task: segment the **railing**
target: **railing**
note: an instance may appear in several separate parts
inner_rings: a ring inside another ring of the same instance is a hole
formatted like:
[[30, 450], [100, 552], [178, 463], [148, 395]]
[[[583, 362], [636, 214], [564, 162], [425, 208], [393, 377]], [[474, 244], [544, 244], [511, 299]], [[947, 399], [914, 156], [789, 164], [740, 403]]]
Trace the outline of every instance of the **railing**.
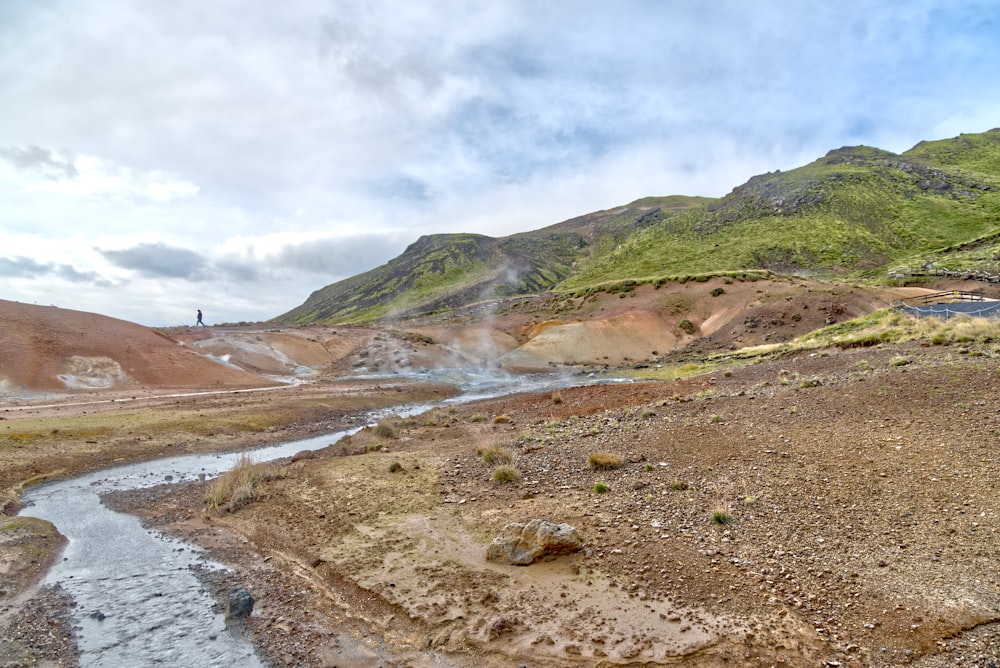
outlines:
[[976, 280], [991, 283], [1000, 283], [1000, 271], [972, 270], [959, 270], [929, 267], [924, 265], [905, 267], [897, 267], [889, 270], [888, 275], [889, 279], [897, 279], [915, 277], [933, 277], [952, 278], [964, 280]]
[[983, 292], [972, 292], [953, 290], [926, 294], [903, 299], [893, 303], [893, 307], [910, 306], [924, 306], [932, 304], [940, 304], [962, 302], [981, 302], [985, 300]]
[[994, 319], [1000, 319], [1000, 301], [991, 299], [987, 300], [981, 292], [968, 292], [955, 290], [928, 294], [908, 298], [892, 303], [893, 307], [919, 317], [939, 317], [946, 320], [958, 315]]

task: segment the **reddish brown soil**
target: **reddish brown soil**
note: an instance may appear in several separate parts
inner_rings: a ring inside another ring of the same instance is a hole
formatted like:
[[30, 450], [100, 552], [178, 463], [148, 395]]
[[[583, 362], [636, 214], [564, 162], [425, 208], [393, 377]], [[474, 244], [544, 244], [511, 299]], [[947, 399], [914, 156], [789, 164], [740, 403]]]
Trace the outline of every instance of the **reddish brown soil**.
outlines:
[[[116, 502], [217, 552], [259, 598], [248, 628], [274, 665], [305, 666], [833, 665], [1000, 666], [999, 487], [997, 378], [1000, 350], [990, 342], [969, 345], [886, 347], [809, 353], [680, 382], [584, 387], [470, 404], [395, 423], [395, 436], [370, 430], [288, 467], [288, 478], [268, 483], [261, 500], [234, 513], [206, 512], [199, 486], [149, 491]], [[255, 328], [169, 332], [169, 363], [186, 364], [193, 358], [170, 355], [199, 348], [244, 364], [256, 385], [263, 374], [307, 377], [309, 385], [233, 395], [246, 376], [219, 378], [223, 393], [171, 396], [214, 389], [200, 372], [73, 391], [41, 381], [15, 381], [8, 353], [32, 357], [33, 379], [65, 376], [67, 358], [105, 358], [131, 370], [103, 341], [113, 335], [125, 347], [148, 334], [122, 327], [74, 349], [66, 332], [27, 319], [0, 317], [51, 333], [46, 339], [6, 326], [0, 341], [6, 386], [0, 424], [0, 486], [9, 497], [29, 477], [181, 452], [243, 447], [341, 426], [349, 411], [436, 393], [384, 381], [338, 384], [327, 379], [359, 368], [397, 369], [477, 361], [501, 365], [512, 351], [544, 368], [595, 369], [652, 362], [677, 348], [688, 354], [792, 337], [831, 319], [837, 322], [882, 306], [902, 293], [786, 279], [752, 283], [690, 284], [568, 300], [513, 300], [398, 328]], [[583, 553], [522, 568], [485, 562], [485, 546], [508, 522], [537, 518], [571, 523], [585, 539]], [[0, 544], [13, 585], [0, 599], [14, 629], [42, 616], [22, 594], [52, 553], [32, 564], [15, 556], [24, 541]], [[498, 485], [477, 453], [491, 446], [509, 449], [522, 479]], [[598, 451], [622, 456], [623, 467], [594, 472], [586, 461]], [[594, 348], [583, 355], [572, 330], [589, 327]], [[696, 326], [696, 335], [677, 336], [681, 318]], [[715, 510], [731, 515], [728, 525], [712, 521]], [[228, 368], [194, 354], [216, 371]], [[130, 360], [160, 359], [148, 351]]]
[[[289, 468], [289, 478], [268, 484], [265, 499], [235, 513], [202, 515], [197, 488], [153, 503], [146, 516], [212, 548], [238, 568], [260, 600], [250, 627], [277, 665], [428, 665], [428, 651], [440, 665], [727, 665], [988, 666], [1000, 656], [1000, 546], [995, 527], [999, 514], [1000, 456], [995, 448], [1000, 401], [992, 390], [1000, 365], [993, 349], [916, 348], [833, 351], [760, 364], [685, 382], [586, 387], [443, 409], [397, 425], [398, 438], [378, 437], [372, 429]], [[585, 537], [584, 552], [527, 568], [485, 562], [486, 545], [508, 522], [536, 518], [569, 523]], [[496, 445], [510, 450], [523, 479], [499, 485], [476, 453]], [[622, 455], [622, 468], [594, 472], [586, 462], [596, 451]], [[716, 509], [730, 513], [731, 525], [712, 521]], [[219, 543], [220, 525], [238, 537]]]

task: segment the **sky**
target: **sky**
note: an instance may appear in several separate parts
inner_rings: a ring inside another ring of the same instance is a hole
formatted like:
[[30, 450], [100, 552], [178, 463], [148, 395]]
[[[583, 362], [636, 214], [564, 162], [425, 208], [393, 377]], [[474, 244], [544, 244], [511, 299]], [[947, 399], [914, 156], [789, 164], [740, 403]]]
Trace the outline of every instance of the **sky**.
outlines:
[[372, 0], [0, 0], [0, 299], [91, 311], [151, 326], [193, 325], [199, 307], [208, 323], [270, 320], [302, 303], [312, 291], [386, 263], [425, 233], [472, 232], [501, 237], [655, 195], [722, 196], [755, 174], [805, 165], [837, 147], [864, 144], [900, 153], [920, 142], [1000, 127], [1000, 1], [944, 0]]

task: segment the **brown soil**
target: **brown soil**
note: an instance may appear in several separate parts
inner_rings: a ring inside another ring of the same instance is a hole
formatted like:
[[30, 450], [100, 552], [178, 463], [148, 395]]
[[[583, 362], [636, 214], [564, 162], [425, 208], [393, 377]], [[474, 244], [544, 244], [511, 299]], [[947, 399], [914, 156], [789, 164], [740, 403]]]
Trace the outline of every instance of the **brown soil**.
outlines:
[[[197, 485], [154, 499], [142, 493], [132, 506], [150, 521], [208, 546], [232, 564], [259, 599], [249, 629], [276, 665], [525, 665], [729, 665], [988, 666], [1000, 656], [1000, 546], [996, 533], [1000, 460], [995, 447], [1000, 401], [991, 390], [1000, 362], [981, 351], [915, 347], [904, 351], [871, 349], [806, 355], [685, 382], [583, 387], [552, 394], [512, 397], [443, 410], [397, 423], [398, 438], [387, 439], [367, 430], [311, 459], [289, 465], [289, 478], [268, 484], [265, 499], [234, 513], [204, 513]], [[569, 523], [585, 537], [584, 553], [526, 567], [497, 565], [484, 559], [487, 544], [508, 522], [536, 518]], [[496, 485], [476, 452], [496, 445], [510, 449], [523, 479], [515, 484]], [[622, 468], [593, 472], [586, 462], [595, 451], [622, 455]], [[733, 516], [730, 525], [712, 521], [717, 509]]]
[[[246, 628], [275, 666], [732, 665], [987, 666], [1000, 664], [1000, 543], [996, 534], [1000, 461], [996, 448], [1000, 402], [993, 391], [1000, 355], [992, 344], [820, 351], [677, 382], [583, 387], [469, 404], [395, 422], [395, 436], [370, 430], [288, 466], [288, 477], [266, 483], [264, 498], [232, 514], [205, 510], [203, 485], [174, 486], [114, 499], [152, 523], [203, 544], [228, 563], [259, 600]], [[505, 354], [527, 351], [538, 366], [589, 369], [654, 361], [674, 350], [698, 351], [790, 338], [819, 324], [864, 313], [901, 294], [796, 280], [640, 288], [633, 293], [566, 301], [512, 300], [390, 331], [364, 328], [193, 330], [167, 333], [187, 350], [209, 341], [216, 356], [245, 354], [246, 373], [265, 373], [307, 376], [309, 384], [243, 393], [177, 378], [168, 383], [55, 392], [47, 387], [8, 389], [0, 422], [0, 486], [11, 503], [21, 483], [50, 474], [64, 475], [130, 460], [216, 449], [237, 449], [340, 428], [359, 410], [444, 394], [442, 389], [397, 380], [333, 381], [334, 376], [358, 368], [400, 369], [476, 360], [503, 364]], [[584, 552], [526, 568], [485, 562], [486, 545], [509, 522], [535, 518], [571, 523], [585, 539]], [[19, 555], [43, 530], [0, 545], [0, 562], [21, 571], [0, 596], [9, 629], [37, 627], [39, 600], [27, 586], [59, 548], [48, 543], [36, 565]], [[498, 485], [476, 452], [494, 446], [510, 449], [522, 480]], [[542, 343], [583, 323], [603, 342], [583, 356], [574, 333], [561, 346]], [[593, 472], [586, 461], [596, 451], [622, 455], [623, 467]], [[694, 323], [697, 335], [666, 337], [682, 318]], [[55, 659], [25, 658], [72, 666], [71, 643]], [[713, 521], [715, 511], [729, 513], [729, 524]]]

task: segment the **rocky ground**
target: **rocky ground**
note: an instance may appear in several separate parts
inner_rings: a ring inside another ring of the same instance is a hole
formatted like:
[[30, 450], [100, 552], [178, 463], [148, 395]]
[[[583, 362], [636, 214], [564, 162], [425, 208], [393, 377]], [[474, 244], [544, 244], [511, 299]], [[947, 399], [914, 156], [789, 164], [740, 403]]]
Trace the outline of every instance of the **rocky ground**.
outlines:
[[[204, 484], [177, 485], [106, 499], [157, 527], [196, 542], [236, 570], [231, 575], [205, 571], [206, 585], [220, 592], [242, 583], [258, 600], [243, 628], [274, 666], [555, 666], [582, 665], [995, 667], [1000, 664], [1000, 550], [996, 532], [1000, 478], [1000, 400], [993, 390], [1000, 367], [1000, 347], [990, 341], [948, 345], [903, 345], [821, 350], [742, 366], [735, 360], [693, 380], [590, 386], [477, 402], [392, 421], [284, 465], [286, 476], [264, 484], [256, 501], [231, 513], [206, 508]], [[832, 319], [837, 322], [881, 306], [892, 296], [793, 279], [768, 282], [667, 286], [567, 300], [516, 301], [428, 319], [410, 330], [336, 329], [171, 332], [174, 343], [239, 360], [259, 374], [318, 366], [297, 385], [258, 390], [233, 384], [94, 388], [41, 395], [0, 381], [0, 607], [0, 666], [76, 665], [72, 631], [60, 614], [70, 604], [59, 591], [33, 587], [62, 546], [51, 526], [12, 517], [21, 486], [124, 462], [187, 453], [247, 448], [344, 428], [360, 410], [448, 396], [448, 388], [391, 377], [336, 380], [364, 369], [398, 370], [487, 359], [518, 347], [548, 369], [599, 371], [607, 366], [629, 369], [671, 360], [678, 318], [690, 317], [697, 334], [675, 354], [688, 356], [792, 338]], [[546, 519], [575, 526], [584, 546], [576, 553], [524, 567], [485, 560], [487, 546], [509, 523]], [[493, 482], [497, 465], [482, 458], [490, 449], [510, 454], [510, 482]], [[586, 321], [598, 346], [580, 358], [575, 321]], [[0, 338], [1, 360], [28, 338]], [[115, 350], [71, 350], [92, 361]], [[622, 464], [594, 469], [592, 454]], [[45, 340], [28, 352], [45, 356]]]
[[[474, 403], [395, 422], [393, 430], [367, 430], [334, 448], [288, 466], [288, 477], [268, 484], [265, 498], [234, 513], [205, 513], [197, 486], [132, 500], [148, 521], [201, 543], [232, 564], [259, 601], [247, 628], [274, 665], [628, 665], [641, 664], [724, 665], [991, 666], [1000, 663], [1000, 543], [996, 532], [1000, 455], [996, 449], [1000, 401], [992, 390], [1000, 365], [993, 350], [916, 346], [905, 349], [830, 351], [738, 368], [683, 382], [588, 387]], [[537, 518], [570, 523], [582, 535], [585, 549], [576, 554], [525, 567], [486, 562], [485, 548], [507, 523]], [[495, 484], [481, 454], [494, 447], [509, 450], [521, 480]], [[587, 464], [595, 452], [621, 456], [622, 466], [598, 471]]]

